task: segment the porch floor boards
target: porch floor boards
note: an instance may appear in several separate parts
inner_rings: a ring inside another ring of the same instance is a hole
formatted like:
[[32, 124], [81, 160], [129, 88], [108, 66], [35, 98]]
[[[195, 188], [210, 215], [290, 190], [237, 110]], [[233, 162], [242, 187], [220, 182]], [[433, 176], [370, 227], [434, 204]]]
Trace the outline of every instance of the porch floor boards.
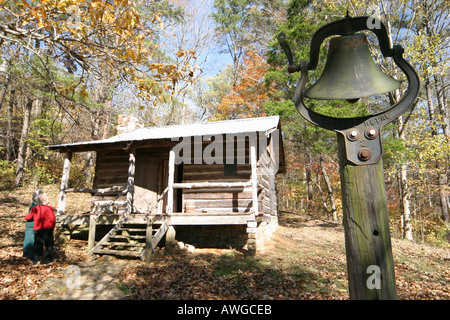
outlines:
[[[256, 216], [252, 214], [247, 214], [231, 212], [229, 213], [174, 213], [171, 216], [171, 225], [246, 225], [248, 221], [259, 221], [262, 219], [262, 215]], [[56, 217], [56, 223], [63, 226], [72, 225], [72, 226], [89, 225], [90, 214], [81, 214], [79, 215], [61, 215]], [[122, 216], [118, 214], [104, 214], [99, 217], [96, 223], [98, 225], [113, 225], [117, 223]], [[145, 223], [145, 214], [130, 214], [127, 219], [127, 223]], [[153, 217], [153, 223], [157, 224], [162, 223], [167, 216], [166, 214], [153, 214], [148, 216]]]

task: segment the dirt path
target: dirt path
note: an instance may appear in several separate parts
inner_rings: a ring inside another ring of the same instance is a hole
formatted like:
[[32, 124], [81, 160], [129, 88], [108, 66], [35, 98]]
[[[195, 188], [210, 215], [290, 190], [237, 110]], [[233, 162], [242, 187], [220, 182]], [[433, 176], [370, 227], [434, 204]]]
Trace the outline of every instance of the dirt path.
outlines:
[[123, 268], [127, 262], [114, 259], [106, 259], [102, 258], [95, 261], [87, 262], [82, 262], [76, 265], [71, 265], [66, 268], [60, 269], [58, 274], [44, 282], [44, 287], [38, 300], [120, 300], [127, 299], [127, 295], [120, 289], [120, 285], [117, 281], [117, 275]]

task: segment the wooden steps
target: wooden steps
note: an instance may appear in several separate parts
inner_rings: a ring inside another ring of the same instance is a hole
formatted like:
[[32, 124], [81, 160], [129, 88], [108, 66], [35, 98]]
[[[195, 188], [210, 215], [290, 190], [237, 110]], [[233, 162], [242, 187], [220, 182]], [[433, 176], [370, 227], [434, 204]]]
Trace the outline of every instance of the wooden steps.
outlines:
[[136, 254], [138, 253], [136, 251], [118, 250], [109, 250], [99, 249], [95, 251], [95, 254], [106, 255], [122, 256], [135, 257], [140, 257], [140, 254]]
[[[142, 257], [147, 246], [147, 223], [141, 223], [130, 221], [131, 222], [124, 221], [120, 221], [104, 238], [99, 241], [95, 247], [91, 250], [91, 254], [109, 255], [135, 257]], [[161, 224], [150, 224], [151, 228], [152, 238], [153, 239], [160, 225]]]

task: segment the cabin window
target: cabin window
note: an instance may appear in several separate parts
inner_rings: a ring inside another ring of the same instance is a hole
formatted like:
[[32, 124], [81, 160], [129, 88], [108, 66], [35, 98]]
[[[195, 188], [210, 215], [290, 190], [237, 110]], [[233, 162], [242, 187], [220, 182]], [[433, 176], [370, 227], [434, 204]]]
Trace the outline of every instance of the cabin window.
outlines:
[[225, 176], [229, 176], [236, 175], [237, 173], [237, 164], [235, 163], [229, 164], [225, 163], [224, 166], [224, 174]]

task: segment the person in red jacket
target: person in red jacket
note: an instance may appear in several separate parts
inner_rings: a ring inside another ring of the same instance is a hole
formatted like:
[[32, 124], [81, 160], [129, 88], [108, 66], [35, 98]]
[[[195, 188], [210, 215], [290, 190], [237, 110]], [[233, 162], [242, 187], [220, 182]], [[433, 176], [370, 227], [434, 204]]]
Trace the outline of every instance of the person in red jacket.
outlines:
[[43, 254], [43, 248], [45, 244], [45, 251], [43, 261], [45, 264], [51, 262], [54, 249], [54, 240], [53, 233], [55, 226], [56, 220], [53, 207], [48, 205], [49, 201], [46, 194], [42, 193], [39, 197], [38, 203], [42, 205], [35, 206], [27, 216], [25, 216], [25, 220], [34, 220], [34, 225], [33, 230], [35, 235], [34, 250], [33, 264], [36, 264], [40, 259]]

